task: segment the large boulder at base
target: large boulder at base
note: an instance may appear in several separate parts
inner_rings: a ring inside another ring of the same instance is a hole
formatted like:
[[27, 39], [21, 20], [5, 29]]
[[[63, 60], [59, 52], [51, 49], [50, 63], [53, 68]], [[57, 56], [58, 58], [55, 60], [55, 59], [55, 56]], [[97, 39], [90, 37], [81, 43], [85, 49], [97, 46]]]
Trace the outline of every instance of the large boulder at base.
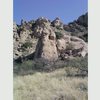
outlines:
[[85, 57], [87, 55], [88, 51], [87, 43], [85, 42], [83, 42], [85, 41], [79, 38], [74, 36], [66, 35], [66, 36], [62, 38], [57, 40], [57, 47], [60, 57], [64, 59], [76, 57], [80, 56], [78, 57], [82, 56], [80, 57]]

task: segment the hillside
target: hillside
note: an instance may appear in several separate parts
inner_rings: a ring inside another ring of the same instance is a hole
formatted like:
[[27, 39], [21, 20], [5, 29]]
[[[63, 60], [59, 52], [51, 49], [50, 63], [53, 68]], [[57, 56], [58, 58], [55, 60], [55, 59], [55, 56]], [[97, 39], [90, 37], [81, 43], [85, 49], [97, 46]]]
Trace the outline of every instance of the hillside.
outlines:
[[39, 18], [36, 20], [32, 20], [28, 22], [21, 20], [21, 25], [17, 25], [14, 21], [13, 34], [13, 44], [14, 42], [13, 49], [13, 53], [14, 64], [13, 68], [14, 76], [14, 100], [88, 100], [88, 47], [88, 14], [86, 13], [86, 14], [81, 16], [76, 20], [68, 24], [64, 25], [60, 19], [61, 18], [56, 18], [55, 20], [51, 21], [48, 19], [43, 17]]

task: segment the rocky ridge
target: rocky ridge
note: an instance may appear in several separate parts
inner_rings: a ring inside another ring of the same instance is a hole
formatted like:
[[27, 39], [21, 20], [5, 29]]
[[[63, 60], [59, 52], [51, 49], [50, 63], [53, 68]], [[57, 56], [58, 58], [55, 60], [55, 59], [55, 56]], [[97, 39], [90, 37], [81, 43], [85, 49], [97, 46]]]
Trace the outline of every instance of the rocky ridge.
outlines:
[[81, 16], [76, 20], [72, 22], [67, 25], [64, 25], [64, 30], [69, 31], [67, 32], [71, 32], [71, 35], [76, 36], [82, 39], [86, 42], [88, 42], [88, 13], [85, 14]]
[[64, 25], [60, 19], [61, 18], [57, 18], [53, 21], [52, 22], [46, 18], [42, 17], [37, 19], [38, 20], [32, 20], [28, 22], [22, 20], [21, 23], [21, 25], [17, 25], [14, 21], [13, 30], [13, 34], [14, 52], [13, 57], [14, 55], [14, 61], [21, 61], [29, 59], [34, 59], [41, 58], [46, 59], [52, 61], [59, 59], [66, 59], [70, 58], [71, 59], [75, 57], [84, 57], [86, 56], [88, 52], [87, 48], [87, 43], [88, 37], [87, 39], [88, 34], [87, 13], [86, 14], [81, 16], [77, 19], [78, 20], [73, 22], [68, 24], [69, 25]]

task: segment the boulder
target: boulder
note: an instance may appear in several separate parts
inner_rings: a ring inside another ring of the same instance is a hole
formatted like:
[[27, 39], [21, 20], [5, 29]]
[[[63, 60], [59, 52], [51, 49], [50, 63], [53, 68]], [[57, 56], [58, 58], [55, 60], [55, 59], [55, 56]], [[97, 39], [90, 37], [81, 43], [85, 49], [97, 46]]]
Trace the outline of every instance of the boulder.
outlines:
[[81, 57], [85, 57], [87, 55], [88, 51], [87, 43], [83, 40], [79, 38], [74, 36], [66, 35], [64, 38], [57, 40], [57, 48], [59, 52], [60, 56], [62, 59], [66, 59], [72, 57], [70, 58], [81, 56]]

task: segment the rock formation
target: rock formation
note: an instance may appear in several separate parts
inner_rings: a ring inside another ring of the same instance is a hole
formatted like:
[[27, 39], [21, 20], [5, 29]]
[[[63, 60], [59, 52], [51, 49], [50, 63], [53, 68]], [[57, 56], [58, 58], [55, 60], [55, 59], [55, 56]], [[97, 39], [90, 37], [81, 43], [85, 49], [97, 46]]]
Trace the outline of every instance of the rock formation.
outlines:
[[88, 52], [88, 48], [87, 50], [88, 46], [87, 48], [87, 43], [83, 42], [85, 41], [75, 36], [71, 36], [67, 35], [66, 36], [65, 38], [58, 39], [57, 42], [57, 47], [61, 58], [64, 59], [71, 58], [79, 56], [80, 57], [85, 57]]
[[37, 24], [39, 24], [35, 27], [34, 31], [34, 35], [39, 38], [38, 43], [36, 49], [34, 58], [41, 58], [46, 59], [51, 61], [52, 60], [57, 60], [58, 58], [57, 50], [56, 45], [56, 36], [54, 32], [50, 26], [50, 24], [49, 20], [44, 18], [41, 18], [37, 20], [36, 23]]
[[67, 25], [64, 25], [64, 30], [69, 31], [67, 32], [71, 32], [71, 35], [76, 36], [82, 39], [86, 42], [88, 42], [88, 13], [86, 13], [86, 14], [81, 16], [76, 20], [72, 22]]
[[77, 20], [73, 22], [68, 24], [69, 25], [65, 25], [61, 22], [60, 18], [57, 18], [53, 21], [52, 22], [46, 18], [42, 17], [37, 19], [38, 20], [32, 20], [28, 22], [22, 20], [21, 23], [21, 25], [16, 25], [18, 24], [14, 23], [13, 28], [13, 32], [14, 54], [14, 60], [21, 60], [21, 61], [25, 59], [34, 59], [41, 58], [46, 59], [51, 61], [59, 59], [64, 59], [77, 57], [79, 56], [84, 57], [86, 56], [88, 52], [87, 48], [87, 43], [88, 37], [87, 39], [88, 33], [88, 31], [87, 14], [80, 16]]

